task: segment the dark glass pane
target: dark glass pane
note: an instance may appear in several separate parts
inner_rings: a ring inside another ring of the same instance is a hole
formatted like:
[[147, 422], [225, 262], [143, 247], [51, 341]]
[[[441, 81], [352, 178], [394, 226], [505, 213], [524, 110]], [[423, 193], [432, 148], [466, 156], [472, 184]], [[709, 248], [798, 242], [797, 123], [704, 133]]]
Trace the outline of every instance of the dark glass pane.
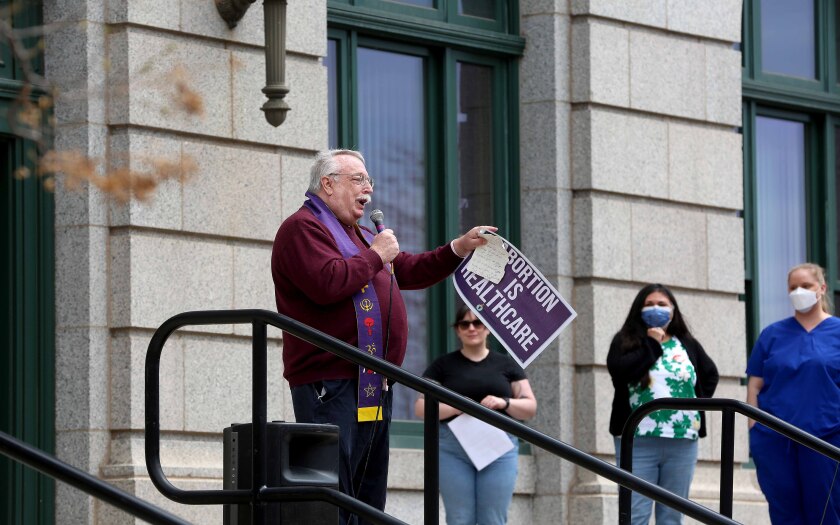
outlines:
[[463, 15], [495, 20], [496, 18], [496, 0], [459, 0], [459, 14]]
[[458, 130], [458, 150], [460, 193], [459, 205], [460, 213], [460, 233], [476, 225], [494, 224], [493, 201], [493, 177], [494, 169], [493, 156], [494, 152], [493, 145], [492, 83], [493, 71], [491, 67], [459, 62], [457, 66]]
[[806, 261], [805, 154], [805, 123], [765, 117], [756, 117], [756, 208], [755, 225], [757, 241], [757, 285], [760, 330], [771, 323], [791, 315], [792, 311], [786, 288], [787, 271], [793, 266]]
[[[835, 6], [834, 37], [835, 65], [836, 71], [840, 72], [840, 3], [836, 3]], [[840, 74], [839, 72], [838, 75], [837, 82], [840, 83]]]
[[814, 4], [813, 0], [761, 0], [761, 38], [763, 71], [811, 79], [815, 78], [815, 45]]
[[324, 64], [327, 69], [328, 75], [328, 122], [329, 130], [328, 132], [329, 148], [338, 148], [338, 84], [337, 80], [338, 76], [337, 71], [337, 41], [330, 39], [328, 43], [327, 55], [324, 59]]
[[387, 0], [393, 3], [405, 4], [423, 7], [427, 7], [431, 8], [434, 7], [434, 0]]
[[[418, 252], [427, 249], [426, 185], [425, 98], [424, 60], [420, 57], [365, 48], [358, 48], [358, 112], [359, 148], [365, 156], [369, 174], [376, 182], [371, 209], [378, 208], [384, 211], [386, 226], [394, 230], [403, 251]], [[423, 291], [402, 292], [408, 312], [408, 321], [411, 329], [404, 368], [413, 373], [422, 374], [427, 365], [428, 328], [427, 315], [427, 293]], [[413, 419], [413, 404], [417, 395], [410, 389], [397, 385], [394, 392], [393, 419]]]
[[[834, 242], [835, 244], [836, 256], [840, 256], [840, 127], [835, 127], [835, 148], [834, 152], [835, 156], [835, 202], [833, 207], [835, 215], [835, 231], [837, 237]], [[840, 276], [834, 276], [835, 279], [840, 279]], [[835, 302], [836, 307], [838, 303]]]

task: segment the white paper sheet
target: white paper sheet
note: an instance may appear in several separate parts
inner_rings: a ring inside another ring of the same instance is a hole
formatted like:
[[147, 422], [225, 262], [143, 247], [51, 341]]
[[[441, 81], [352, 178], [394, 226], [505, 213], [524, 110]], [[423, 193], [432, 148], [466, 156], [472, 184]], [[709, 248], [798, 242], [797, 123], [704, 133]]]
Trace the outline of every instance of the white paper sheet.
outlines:
[[466, 268], [470, 271], [496, 284], [500, 282], [504, 275], [508, 260], [508, 252], [504, 249], [503, 241], [501, 237], [492, 233], [488, 232], [480, 235], [487, 240], [487, 244], [480, 246], [475, 249], [472, 257], [467, 263]]
[[475, 466], [477, 470], [481, 470], [513, 448], [514, 446], [507, 433], [467, 414], [461, 414], [447, 424]]

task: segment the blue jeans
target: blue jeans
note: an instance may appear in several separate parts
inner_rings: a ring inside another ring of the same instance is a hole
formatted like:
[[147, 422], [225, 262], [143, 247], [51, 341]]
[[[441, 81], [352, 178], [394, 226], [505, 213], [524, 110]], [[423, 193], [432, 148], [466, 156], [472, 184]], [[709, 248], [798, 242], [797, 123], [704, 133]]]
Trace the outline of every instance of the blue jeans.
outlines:
[[[812, 524], [835, 525], [840, 524], [840, 475], [837, 471], [838, 463], [815, 452], [760, 424], [756, 423], [749, 433], [750, 450], [756, 466], [758, 482], [768, 502], [770, 518], [773, 525], [808, 525]], [[820, 438], [840, 447], [840, 434]], [[829, 499], [829, 488], [833, 486]]]
[[[357, 379], [320, 381], [291, 388], [292, 401], [297, 422], [339, 425], [339, 491], [381, 510], [385, 508], [389, 455], [389, 430], [391, 414], [391, 389], [383, 397], [383, 421], [358, 423], [357, 418]], [[367, 522], [342, 509], [339, 513], [341, 524], [362, 524]]]
[[[633, 441], [633, 474], [649, 482], [657, 485], [677, 495], [687, 498], [697, 459], [698, 440], [655, 437], [635, 437]], [[653, 501], [633, 491], [631, 503], [631, 525], [647, 525], [650, 519]], [[677, 511], [661, 503], [657, 503], [655, 513], [657, 525], [678, 525], [682, 523], [683, 515]], [[621, 438], [615, 437], [617, 465], [620, 465]]]
[[441, 423], [439, 460], [440, 492], [444, 503], [447, 525], [500, 525], [506, 523], [508, 508], [512, 499], [518, 465], [518, 438], [508, 435], [515, 447], [480, 471], [477, 470], [447, 425]]

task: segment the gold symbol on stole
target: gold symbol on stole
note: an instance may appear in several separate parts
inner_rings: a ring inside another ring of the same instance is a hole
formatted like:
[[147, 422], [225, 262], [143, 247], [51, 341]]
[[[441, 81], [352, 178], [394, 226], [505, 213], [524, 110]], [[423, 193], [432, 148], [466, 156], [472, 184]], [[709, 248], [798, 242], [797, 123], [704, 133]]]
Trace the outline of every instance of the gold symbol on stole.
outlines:
[[366, 284], [366, 286], [365, 284], [361, 290], [361, 293], [364, 294], [369, 286], [369, 284]]
[[370, 344], [366, 345], [366, 351], [371, 355], [375, 355], [376, 351], [375, 343]]
[[366, 298], [359, 302], [361, 308], [366, 312], [372, 310], [373, 306], [372, 301], [370, 301], [370, 300]]
[[367, 385], [369, 386], [365, 387], [366, 397], [373, 397], [376, 391], [376, 387], [372, 385]]

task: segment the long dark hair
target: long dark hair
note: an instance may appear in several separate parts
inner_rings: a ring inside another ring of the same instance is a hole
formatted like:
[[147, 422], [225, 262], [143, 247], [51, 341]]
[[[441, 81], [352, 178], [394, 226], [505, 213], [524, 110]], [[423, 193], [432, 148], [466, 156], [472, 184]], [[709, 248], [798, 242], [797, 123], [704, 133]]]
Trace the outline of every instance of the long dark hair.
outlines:
[[673, 306], [671, 321], [665, 329], [666, 333], [677, 338], [684, 343], [695, 341], [687, 325], [684, 320], [677, 302], [672, 292], [665, 285], [654, 283], [645, 286], [639, 291], [632, 304], [626, 320], [618, 333], [623, 351], [639, 346], [647, 335], [647, 326], [642, 319], [641, 312], [646, 299], [651, 293], [660, 292], [666, 296]]

